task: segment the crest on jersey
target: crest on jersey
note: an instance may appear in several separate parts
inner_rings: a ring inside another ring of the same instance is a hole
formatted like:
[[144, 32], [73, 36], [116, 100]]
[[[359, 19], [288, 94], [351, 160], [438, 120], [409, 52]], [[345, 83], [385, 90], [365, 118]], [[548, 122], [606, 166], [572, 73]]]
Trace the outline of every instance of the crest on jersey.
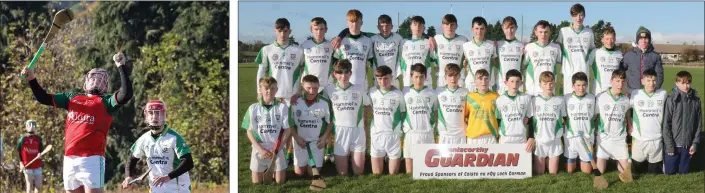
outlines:
[[553, 105], [553, 110], [556, 111], [557, 111], [559, 107], [557, 106], [559, 105]]
[[622, 111], [626, 111], [627, 108], [626, 105], [620, 105]]
[[[461, 48], [461, 46], [460, 45], [456, 45], [456, 50], [460, 50]], [[449, 45], [449, 49], [450, 51], [450, 47]]]
[[603, 55], [601, 58], [600, 56], [600, 61], [603, 62], [607, 61], [606, 60], [606, 59]]
[[473, 56], [474, 55], [474, 51], [473, 50], [469, 50], [468, 54], [469, 56]]
[[290, 54], [290, 59], [293, 60], [296, 58], [296, 54]]
[[537, 112], [537, 113], [541, 111], [541, 106], [535, 106], [535, 112]]
[[573, 42], [573, 41], [572, 37], [568, 37], [567, 39], [567, 43], [569, 43], [569, 44]]
[[279, 121], [281, 117], [279, 116], [281, 115], [276, 115], [275, 117], [277, 121]]
[[663, 104], [663, 100], [657, 100], [657, 105], [660, 106]]
[[300, 117], [302, 113], [301, 110], [297, 110], [296, 112], [296, 116], [299, 117]]
[[425, 49], [425, 45], [420, 45], [420, 50], [421, 50]]
[[262, 117], [258, 115], [255, 117], [255, 121], [257, 122], [261, 122], [262, 121]]
[[446, 100], [447, 102], [447, 97], [445, 96], [441, 96], [441, 101], [445, 102]]
[[316, 49], [316, 53], [319, 54], [320, 54], [320, 49]]
[[574, 104], [570, 104], [569, 106], [569, 110], [571, 110], [571, 111], [575, 109], [575, 108]]
[[167, 153], [168, 151], [168, 146], [164, 145], [166, 146], [162, 146], [162, 153]]
[[388, 45], [391, 47], [396, 47], [396, 42], [392, 42]]
[[272, 58], [273, 61], [277, 61], [279, 59], [279, 55], [278, 54], [274, 54], [272, 57]]
[[330, 49], [328, 48], [323, 49], [325, 50], [325, 53], [329, 53], [330, 51]]
[[314, 110], [310, 112], [314, 117], [318, 118], [323, 117], [323, 113], [320, 109], [318, 110]]
[[533, 57], [538, 57], [539, 53], [535, 51], [533, 53]]
[[349, 44], [345, 44], [344, 46], [344, 50], [346, 51], [350, 49], [350, 45]]
[[305, 54], [310, 54], [310, 53], [312, 49], [313, 48], [307, 48], [305, 49], [304, 50]]
[[367, 51], [368, 47], [365, 45], [363, 45], [363, 51]]
[[614, 63], [614, 58], [609, 58], [609, 62], [611, 63]]
[[490, 55], [489, 54], [491, 53], [491, 49], [487, 48], [489, 49], [485, 49], [486, 54]]
[[[444, 44], [439, 44], [438, 47], [439, 45], [439, 49], [443, 49], [445, 47]], [[449, 48], [450, 48], [450, 47], [449, 46]]]
[[556, 52], [555, 54], [555, 51], [551, 50], [550, 53], [551, 56], [555, 56]]
[[644, 105], [644, 101], [643, 100], [639, 100], [638, 102], [638, 106], [641, 107], [645, 106]]
[[587, 104], [587, 108], [589, 109], [593, 107], [592, 106], [591, 104]]
[[517, 51], [521, 50], [521, 48], [522, 47], [518, 46], [516, 48]]
[[549, 109], [549, 105], [544, 105], [543, 108], [544, 106], [544, 111], [548, 111]]
[[584, 39], [583, 37], [583, 42], [586, 43], [588, 43], [588, 39], [586, 36]]
[[430, 97], [426, 97], [424, 98], [425, 102], [430, 102], [430, 100], [431, 102]]
[[395, 105], [396, 101], [394, 100], [390, 100], [390, 104], [393, 105]]
[[374, 104], [372, 105], [377, 104], [377, 102], [376, 98], [372, 98], [372, 102]]
[[338, 99], [338, 95], [334, 94], [333, 94], [331, 98], [334, 102], [335, 101]]
[[461, 102], [465, 102], [466, 100], [467, 99], [463, 96], [459, 97], [461, 101]]
[[357, 100], [359, 98], [359, 94], [357, 93], [353, 93], [352, 95], [352, 99], [355, 100]]
[[654, 106], [654, 102], [652, 101], [648, 101], [648, 105], [649, 107], [653, 107]]
[[502, 111], [506, 111], [504, 112], [508, 111], [509, 107], [508, 109], [508, 105], [504, 105], [502, 108]]
[[413, 98], [408, 98], [407, 101], [408, 104], [413, 104]]
[[611, 109], [610, 104], [609, 106], [608, 104], [604, 106], [604, 110], [607, 111], [609, 111]]
[[[504, 53], [505, 51], [505, 47], [501, 47], [500, 50], [500, 52]], [[511, 47], [510, 50], [511, 52]]]

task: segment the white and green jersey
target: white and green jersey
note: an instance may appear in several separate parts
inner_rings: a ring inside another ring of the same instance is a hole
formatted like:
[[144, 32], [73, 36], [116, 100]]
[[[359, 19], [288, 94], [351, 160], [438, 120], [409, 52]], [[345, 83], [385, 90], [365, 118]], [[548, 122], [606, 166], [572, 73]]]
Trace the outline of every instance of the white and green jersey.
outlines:
[[643, 89], [633, 90], [631, 93], [630, 105], [633, 109], [632, 120], [633, 131], [629, 134], [635, 139], [644, 140], [652, 140], [661, 139], [662, 135], [662, 130], [664, 111], [664, 106], [667, 95], [667, 92], [661, 89], [657, 90], [650, 94], [646, 93]]
[[415, 39], [408, 39], [402, 40], [402, 47], [401, 58], [398, 73], [401, 73], [401, 77], [403, 77], [403, 83], [404, 87], [408, 87], [412, 86], [411, 72], [411, 68], [414, 64], [419, 63], [424, 64], [427, 69], [427, 73], [425, 83], [426, 87], [432, 85], [430, 76], [431, 72], [430, 68], [431, 66], [431, 58], [433, 55], [430, 51], [430, 45], [427, 39], [423, 38], [413, 40]]
[[506, 73], [510, 70], [514, 69], [520, 71], [524, 45], [522, 42], [515, 39], [511, 41], [503, 40], [498, 41], [497, 50], [498, 48], [497, 55], [498, 53], [499, 68], [497, 77], [498, 93], [503, 93], [507, 90], [507, 86], [503, 83], [506, 79]]
[[620, 93], [618, 96], [613, 96], [610, 89], [597, 95], [596, 100], [597, 106], [596, 111], [599, 111], [598, 124], [598, 130], [601, 141], [607, 140], [624, 141], [627, 135], [625, 121], [627, 111], [630, 107], [630, 103], [628, 97]]
[[590, 76], [588, 57], [591, 52], [595, 47], [594, 40], [594, 34], [591, 28], [583, 27], [581, 31], [575, 31], [572, 26], [570, 26], [561, 28], [558, 34], [556, 41], [561, 43], [562, 47], [562, 69], [564, 86], [563, 87], [563, 93], [568, 94], [573, 92], [571, 85], [572, 75], [579, 72], [583, 72], [587, 75]]
[[[554, 43], [550, 43], [545, 46], [541, 46], [536, 41], [525, 46], [525, 53], [523, 62], [523, 66], [526, 66], [525, 79], [525, 89], [527, 94], [535, 96], [540, 95], [541, 91], [539, 77], [542, 72], [549, 71], [553, 73], [555, 78], [557, 73], [557, 64], [561, 62], [561, 55], [560, 46]], [[555, 86], [554, 87], [554, 94], [555, 92]]]
[[242, 122], [241, 128], [249, 130], [248, 132], [252, 132], [255, 139], [264, 149], [273, 149], [278, 139], [279, 135], [283, 134], [283, 129], [289, 129], [288, 110], [286, 104], [273, 101], [271, 106], [265, 106], [263, 101], [260, 99], [259, 103], [252, 104], [247, 110]]
[[313, 40], [307, 40], [302, 43], [300, 47], [304, 50], [304, 68], [302, 77], [308, 75], [313, 75], [317, 77], [321, 86], [319, 89], [319, 93], [323, 91], [324, 87], [333, 84], [332, 72], [333, 68], [333, 62], [332, 58], [334, 49], [329, 41], [325, 40], [322, 42], [318, 43]]
[[476, 71], [480, 69], [484, 69], [488, 71], [490, 75], [490, 82], [489, 86], [490, 90], [496, 91], [496, 80], [495, 73], [492, 68], [494, 60], [497, 56], [496, 49], [493, 42], [488, 40], [484, 40], [483, 42], [477, 43], [473, 39], [463, 44], [462, 50], [463, 48], [464, 55], [467, 61], [467, 67], [466, 72], [467, 74], [465, 82], [467, 88], [471, 91], [475, 91], [475, 75]]
[[393, 79], [397, 78], [397, 72], [400, 57], [401, 45], [403, 38], [399, 34], [395, 33], [391, 33], [389, 37], [384, 37], [380, 34], [375, 35], [371, 37], [374, 47], [373, 54], [374, 54], [372, 62], [373, 70], [380, 66], [387, 66], [391, 68], [392, 72]]
[[501, 120], [499, 123], [499, 132], [500, 136], [525, 137], [527, 136], [527, 125], [524, 124], [524, 118], [529, 118], [532, 114], [532, 103], [533, 101], [532, 96], [521, 92], [514, 96], [509, 96], [506, 90], [496, 101], [497, 108], [495, 110], [496, 117]]
[[447, 87], [447, 85], [436, 89], [437, 101], [438, 123], [438, 134], [444, 136], [454, 136], [465, 137], [465, 129], [463, 126], [463, 109], [465, 105], [467, 95], [469, 91], [465, 88], [460, 87], [453, 89]]
[[613, 50], [615, 51], [610, 51], [603, 47], [602, 48], [593, 50], [589, 56], [588, 62], [591, 66], [592, 72], [591, 74], [595, 82], [588, 88], [591, 88], [592, 93], [596, 95], [612, 87], [610, 83], [612, 72], [618, 69], [623, 57], [622, 52], [618, 49]]
[[402, 91], [393, 86], [389, 91], [383, 91], [378, 87], [372, 87], [369, 91], [372, 104], [373, 121], [371, 121], [370, 135], [393, 134], [402, 134], [402, 116], [406, 109], [406, 104], [404, 103], [404, 99]]
[[327, 91], [332, 103], [332, 122], [335, 126], [354, 127], [363, 128], [363, 114], [364, 106], [369, 106], [371, 102], [366, 89], [354, 84], [350, 83], [344, 89], [337, 82], [335, 88]]
[[594, 126], [593, 122], [594, 118], [597, 114], [595, 110], [595, 96], [591, 94], [587, 93], [581, 97], [575, 95], [575, 93], [571, 93], [564, 96], [564, 101], [566, 101], [566, 111], [568, 119], [565, 125], [566, 131], [566, 137], [571, 138], [578, 136], [579, 132], [583, 132], [583, 137], [586, 139], [592, 139], [594, 132]]
[[437, 104], [435, 92], [429, 86], [425, 86], [422, 90], [417, 90], [412, 87], [405, 88], [403, 92], [406, 103], [406, 115], [403, 127], [404, 133], [433, 134], [434, 121], [431, 115]]
[[564, 130], [563, 123], [563, 119], [566, 115], [565, 108], [565, 104], [563, 98], [558, 96], [553, 96], [547, 99], [539, 95], [534, 97], [533, 103], [534, 105], [533, 109], [532, 120], [534, 127], [534, 132], [535, 139], [539, 142], [549, 142], [553, 140], [559, 140], [563, 135]]
[[438, 67], [439, 71], [437, 75], [436, 88], [441, 88], [447, 84], [445, 81], [445, 69], [446, 65], [452, 63], [457, 64], [461, 69], [461, 73], [463, 70], [463, 62], [464, 56], [462, 46], [469, 40], [464, 36], [455, 34], [457, 35], [452, 38], [448, 38], [443, 34], [439, 34], [434, 36], [437, 46], [437, 48], [434, 53], [436, 60], [436, 67]]
[[[152, 137], [151, 131], [149, 131], [140, 136], [130, 149], [133, 157], [140, 158], [146, 157], [148, 167], [152, 170], [149, 174], [149, 179], [154, 179], [159, 176], [166, 176], [180, 165], [181, 161], [180, 158], [192, 152], [191, 151], [183, 137], [165, 124], [163, 130], [156, 139]], [[189, 172], [186, 172], [175, 179], [176, 184], [190, 184]]]
[[358, 85], [363, 88], [367, 83], [367, 67], [367, 61], [373, 57], [373, 46], [372, 39], [366, 36], [362, 35], [358, 38], [354, 38], [349, 35], [342, 39], [340, 46], [335, 52], [334, 56], [339, 59], [347, 59], [351, 62], [352, 66], [352, 75], [349, 81], [353, 84]]
[[[299, 80], [301, 77], [301, 69], [304, 63], [304, 57], [303, 50], [298, 46], [289, 44], [283, 47], [275, 41], [275, 42], [262, 48], [259, 52], [255, 60], [255, 63], [259, 64], [260, 69], [266, 70], [266, 76], [274, 77], [277, 81], [278, 90], [274, 97], [281, 98], [289, 98], [298, 92], [299, 84]], [[257, 81], [255, 79], [256, 87], [260, 77], [257, 77]]]
[[311, 141], [318, 140], [325, 132], [329, 124], [331, 124], [331, 114], [330, 110], [331, 106], [331, 102], [326, 98], [318, 94], [313, 103], [309, 105], [305, 100], [306, 94], [303, 95], [303, 96], [297, 99], [297, 104], [289, 107], [289, 121], [290, 127], [296, 130], [298, 135], [306, 141]]

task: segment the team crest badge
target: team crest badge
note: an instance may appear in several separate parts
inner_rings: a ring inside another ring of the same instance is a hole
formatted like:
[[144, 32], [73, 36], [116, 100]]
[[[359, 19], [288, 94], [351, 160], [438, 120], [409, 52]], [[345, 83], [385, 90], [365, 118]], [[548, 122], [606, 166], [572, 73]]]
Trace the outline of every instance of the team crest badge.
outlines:
[[535, 108], [535, 112], [538, 113], [541, 111], [541, 106], [536, 106]]
[[583, 38], [583, 42], [586, 43], [588, 43], [589, 38], [588, 40], [588, 38]]
[[169, 148], [166, 146], [162, 146], [162, 153], [167, 153]]
[[274, 54], [272, 57], [273, 62], [274, 61], [277, 61], [279, 58], [278, 54]]
[[663, 104], [663, 100], [657, 100], [657, 105], [661, 106]]
[[331, 98], [332, 98], [333, 101], [337, 101], [338, 99], [338, 95], [334, 94], [333, 94]]
[[[460, 50], [461, 48], [461, 46], [460, 45], [456, 45], [456, 50]], [[449, 45], [449, 49], [450, 51], [450, 47]]]
[[555, 54], [555, 51], [551, 50], [553, 51], [550, 51], [550, 55], [553, 56], [555, 56], [556, 52]]
[[611, 63], [614, 63], [614, 58], [609, 58], [609, 62]]
[[600, 56], [600, 61], [603, 62], [607, 61], [606, 60], [606, 59], [603, 55], [601, 58]]
[[292, 60], [296, 58], [296, 54], [290, 54], [290, 59], [292, 59]]
[[571, 111], [575, 109], [575, 108], [574, 104], [570, 104], [569, 106], [569, 110], [571, 110]]
[[[500, 52], [504, 53], [505, 51], [505, 47], [501, 47], [503, 48], [500, 48]], [[511, 51], [511, 50], [510, 49], [510, 51]]]
[[420, 45], [420, 50], [421, 50], [425, 49], [425, 45]]
[[517, 46], [516, 49], [518, 51], [522, 50], [521, 49], [521, 47]]
[[608, 105], [605, 105], [604, 108], [605, 111], [608, 111], [612, 108]]
[[572, 37], [568, 37], [567, 39], [567, 43], [569, 43], [569, 44], [573, 42], [573, 41]]
[[441, 101], [446, 102], [447, 101], [447, 97], [445, 96], [441, 96]]
[[654, 106], [654, 102], [652, 101], [648, 101], [648, 106], [650, 107]]
[[325, 50], [325, 53], [329, 53], [330, 51], [330, 49], [328, 48], [323, 49]]
[[626, 105], [620, 105], [622, 111], [626, 111], [627, 107], [626, 109]]
[[408, 98], [407, 100], [407, 104], [413, 104], [413, 99], [412, 98]]
[[344, 50], [346, 51], [350, 49], [350, 45], [349, 44], [345, 44], [344, 46]]
[[275, 117], [277, 121], [279, 121], [281, 117], [279, 116], [281, 115], [276, 115]]
[[415, 50], [416, 47], [412, 45], [411, 48], [413, 50]]
[[553, 105], [554, 112], [556, 109], [557, 111], [559, 107], [558, 106], [558, 105]]
[[473, 56], [474, 55], [474, 51], [473, 50], [469, 50], [468, 53], [469, 56]]
[[502, 107], [502, 111], [506, 111], [504, 112], [508, 111], [508, 105], [506, 105]]
[[439, 44], [439, 49], [443, 49], [445, 47], [444, 44]]
[[255, 117], [255, 121], [257, 122], [261, 122], [262, 120], [261, 115], [260, 117], [259, 115]]
[[491, 53], [491, 49], [485, 49], [485, 53], [489, 55]]
[[425, 102], [430, 102], [430, 100], [431, 102], [430, 97], [425, 97], [424, 100], [425, 98]]
[[395, 105], [396, 101], [394, 100], [390, 100], [390, 104], [393, 105]]
[[538, 57], [539, 53], [535, 51], [533, 53], [533, 57]]
[[368, 47], [365, 45], [363, 45], [363, 51], [367, 51]]
[[373, 104], [377, 104], [377, 99], [376, 98], [372, 98], [372, 102]]
[[266, 122], [271, 122], [272, 120], [271, 116], [267, 115], [266, 116], [265, 120], [266, 118]]
[[311, 114], [316, 117], [318, 118], [323, 117], [323, 112], [320, 111], [322, 110], [314, 110], [310, 112], [312, 113]]
[[352, 95], [352, 99], [355, 100], [357, 100], [359, 98], [359, 94], [357, 93], [353, 93]]
[[638, 106], [641, 107], [645, 106], [644, 105], [644, 101], [643, 100], [639, 100], [638, 102]]
[[592, 106], [591, 104], [587, 104], [587, 108], [589, 109], [593, 107]]
[[300, 117], [302, 113], [301, 110], [297, 110], [296, 112], [296, 116], [299, 117]]

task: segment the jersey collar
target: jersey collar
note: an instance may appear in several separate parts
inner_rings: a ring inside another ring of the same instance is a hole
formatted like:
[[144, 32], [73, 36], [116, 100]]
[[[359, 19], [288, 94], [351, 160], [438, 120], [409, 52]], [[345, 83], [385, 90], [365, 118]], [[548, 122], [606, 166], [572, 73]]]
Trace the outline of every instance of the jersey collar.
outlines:
[[645, 94], [650, 98], [654, 95], [655, 95], [657, 90], [654, 90], [651, 94], [647, 93], [643, 87], [642, 85], [642, 88], [639, 90], [641, 91]]
[[316, 45], [320, 45], [327, 42], [327, 41], [329, 41], [324, 38], [322, 42], [316, 42], [315, 39], [316, 38], [312, 39], [312, 42], [316, 44]]
[[454, 89], [449, 88], [447, 85], [444, 86], [445, 90], [451, 91], [449, 92], [454, 93], [462, 87], [458, 87]]
[[397, 88], [393, 86], [391, 86], [391, 88], [387, 91], [386, 92], [382, 90], [380, 86], [377, 86], [378, 91], [383, 95], [387, 95], [386, 94], [391, 92], [395, 90]]
[[484, 39], [481, 43], [480, 41], [480, 44], [478, 44], [476, 43], [474, 37], [471, 42], [479, 47], [480, 47], [485, 43]]
[[611, 91], [611, 88], [607, 90], [608, 93], [611, 98], [615, 101], [618, 101], [621, 97], [622, 99], [623, 94], [621, 93], [619, 93], [617, 98], [615, 98], [615, 97]]
[[345, 91], [351, 87], [354, 85], [352, 83], [348, 83], [348, 86], [345, 88], [340, 87], [339, 83], [336, 83], [336, 87], [339, 88], [340, 88]]
[[450, 41], [458, 37], [460, 35], [456, 34], [455, 35], [455, 36], [451, 38], [446, 37], [445, 34], [442, 34], [442, 35], [446, 40]]
[[588, 93], [586, 93], [582, 96], [578, 96], [575, 92], [572, 92], [573, 96], [580, 100], [581, 100], [586, 96], [587, 96]]
[[277, 105], [278, 105], [278, 103], [277, 99], [274, 99], [272, 102], [272, 103], [270, 107], [267, 107], [265, 103], [261, 97], [258, 102], [261, 106], [268, 110], [269, 110], [273, 107]]
[[553, 95], [548, 98], [544, 98], [540, 93], [538, 96], [537, 94], [537, 97], [543, 99], [545, 101], [547, 101], [554, 97]]
[[517, 91], [516, 96], [510, 96], [508, 93], [508, 91], [505, 91], [504, 94], [506, 96], [512, 100], [513, 101], [515, 101], [517, 97], [521, 94], [523, 94], [519, 91]]
[[412, 85], [410, 88], [411, 89], [417, 92], [418, 93], [419, 93], [427, 88], [429, 86], [425, 86], [420, 90], [415, 89]]
[[304, 99], [304, 104], [305, 104], [310, 107], [311, 106], [316, 103], [318, 103], [321, 96], [319, 93], [314, 99], [313, 103], [310, 105], [307, 103], [306, 102], [308, 94], [305, 91], [302, 96], [303, 101]]
[[584, 31], [585, 27], [584, 25], [582, 26], [581, 27], [580, 31], [575, 31], [574, 27], [573, 29], [574, 24], [572, 22], [569, 27], [570, 27], [571, 30], [577, 34], [579, 34]]
[[286, 50], [291, 44], [291, 43], [288, 44], [284, 47], [282, 47], [275, 39], [274, 44], [275, 46], [281, 48], [282, 50]]

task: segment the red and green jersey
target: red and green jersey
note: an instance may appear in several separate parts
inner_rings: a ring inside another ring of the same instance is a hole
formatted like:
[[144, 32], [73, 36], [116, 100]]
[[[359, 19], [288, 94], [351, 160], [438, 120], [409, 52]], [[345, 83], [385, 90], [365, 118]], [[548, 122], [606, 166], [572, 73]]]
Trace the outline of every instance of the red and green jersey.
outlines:
[[31, 135], [24, 136], [20, 139], [16, 147], [16, 149], [20, 152], [22, 164], [24, 165], [26, 169], [36, 169], [41, 167], [41, 159], [39, 159], [31, 164], [32, 165], [27, 165], [28, 162], [37, 157], [42, 149], [43, 149], [41, 137], [33, 134], [29, 134]]
[[121, 105], [119, 105], [114, 95], [106, 95], [100, 96], [74, 92], [68, 92], [64, 93], [59, 93], [52, 95], [55, 108], [60, 108], [67, 109], [68, 111], [65, 127], [65, 134], [64, 155], [69, 156], [80, 156], [85, 157], [95, 155], [104, 155], [105, 153], [107, 135], [113, 119]]

